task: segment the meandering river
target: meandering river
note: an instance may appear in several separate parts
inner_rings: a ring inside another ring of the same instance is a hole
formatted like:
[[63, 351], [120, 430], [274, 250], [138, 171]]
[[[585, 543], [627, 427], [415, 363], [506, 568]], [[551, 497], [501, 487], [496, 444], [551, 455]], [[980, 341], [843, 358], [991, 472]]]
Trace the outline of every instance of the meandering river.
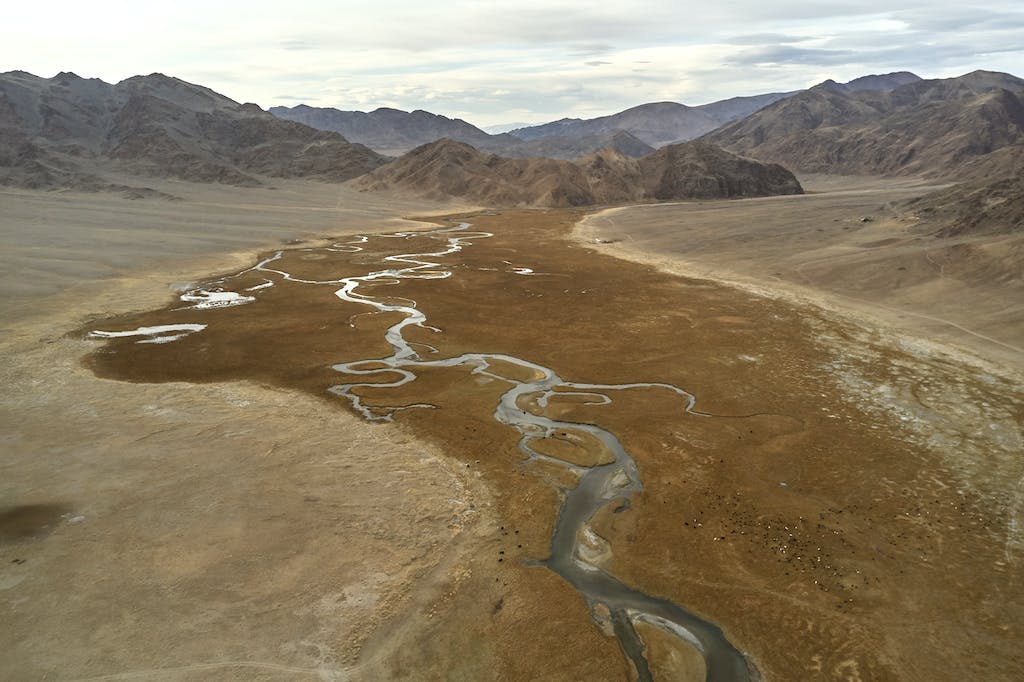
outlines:
[[[627, 513], [631, 496], [644, 488], [636, 462], [613, 432], [597, 424], [558, 420], [545, 415], [551, 402], [570, 398], [594, 405], [610, 405], [617, 390], [647, 389], [679, 403], [680, 411], [711, 418], [695, 409], [696, 397], [680, 387], [665, 383], [595, 384], [565, 380], [552, 368], [506, 354], [474, 352], [446, 358], [434, 347], [406, 340], [405, 331], [412, 327], [434, 329], [416, 301], [395, 296], [380, 296], [360, 291], [367, 285], [388, 285], [411, 279], [432, 280], [452, 277], [454, 271], [445, 267], [443, 259], [493, 235], [462, 225], [430, 231], [363, 236], [327, 248], [341, 252], [360, 252], [371, 239], [433, 238], [440, 244], [436, 250], [385, 256], [387, 267], [362, 275], [329, 280], [306, 280], [283, 270], [280, 251], [249, 269], [182, 295], [181, 300], [195, 309], [249, 304], [278, 278], [301, 284], [337, 287], [338, 298], [368, 307], [367, 314], [398, 313], [402, 318], [383, 332], [392, 354], [333, 365], [340, 378], [329, 390], [346, 401], [368, 421], [390, 421], [399, 410], [436, 408], [425, 403], [387, 407], [364, 403], [360, 389], [387, 390], [417, 380], [417, 370], [432, 368], [462, 368], [508, 385], [495, 406], [493, 419], [520, 432], [518, 446], [525, 458], [562, 467], [576, 475], [578, 484], [565, 492], [550, 544], [550, 557], [542, 564], [572, 585], [589, 604], [597, 620], [609, 619], [623, 650], [633, 663], [641, 680], [652, 680], [644, 644], [634, 625], [642, 622], [659, 628], [693, 645], [704, 658], [708, 681], [746, 681], [754, 675], [748, 661], [717, 627], [673, 603], [629, 588], [588, 558], [585, 542], [596, 537], [589, 527], [594, 515], [604, 508]], [[599, 444], [606, 454], [603, 463], [586, 466], [537, 449], [536, 442], [555, 436]], [[139, 343], [167, 343], [204, 330], [205, 325], [158, 325], [120, 332], [94, 331], [96, 338], [140, 336]], [[265, 275], [264, 283], [236, 292], [230, 291], [229, 280], [247, 273]], [[509, 277], [538, 276], [531, 268], [506, 263]]]

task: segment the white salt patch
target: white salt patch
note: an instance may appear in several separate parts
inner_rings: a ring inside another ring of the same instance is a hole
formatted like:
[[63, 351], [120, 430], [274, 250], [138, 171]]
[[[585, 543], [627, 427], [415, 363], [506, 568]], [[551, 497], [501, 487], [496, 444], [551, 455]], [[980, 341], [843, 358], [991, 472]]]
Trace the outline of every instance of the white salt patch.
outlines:
[[236, 292], [217, 290], [210, 291], [198, 289], [179, 296], [182, 301], [193, 303], [191, 309], [204, 309], [226, 307], [246, 304], [255, 301], [255, 297], [242, 295]]
[[255, 291], [274, 286], [274, 282], [270, 280], [265, 280], [264, 284], [261, 284], [245, 289], [245, 291]]
[[94, 338], [115, 338], [137, 336], [151, 337], [140, 340], [136, 343], [165, 343], [177, 340], [192, 333], [204, 330], [208, 326], [204, 324], [173, 324], [171, 325], [161, 325], [149, 327], [140, 327], [134, 330], [122, 331], [109, 331], [97, 330], [90, 332], [88, 336]]
[[139, 340], [137, 343], [142, 344], [160, 344], [172, 342], [188, 336], [191, 332], [185, 332], [187, 333], [173, 334], [174, 335], [157, 336], [152, 338]]

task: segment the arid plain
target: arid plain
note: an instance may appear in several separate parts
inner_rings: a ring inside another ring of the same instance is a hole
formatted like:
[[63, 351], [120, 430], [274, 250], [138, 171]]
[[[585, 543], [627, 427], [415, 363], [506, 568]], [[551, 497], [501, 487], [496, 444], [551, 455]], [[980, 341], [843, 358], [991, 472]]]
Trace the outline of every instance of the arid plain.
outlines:
[[[439, 332], [413, 328], [408, 335], [448, 357], [467, 352], [504, 353], [552, 367], [568, 380], [598, 384], [665, 381], [693, 393], [700, 415], [685, 413], [678, 397], [649, 389], [621, 391], [607, 406], [557, 400], [546, 409], [575, 422], [600, 422], [615, 432], [636, 459], [644, 486], [624, 513], [601, 512], [591, 523], [593, 560], [625, 583], [674, 602], [717, 624], [766, 679], [1017, 679], [1023, 674], [1020, 566], [1024, 403], [1019, 372], [1020, 322], [1010, 314], [990, 329], [977, 323], [1008, 289], [977, 292], [958, 318], [942, 303], [886, 298], [881, 274], [871, 290], [841, 289], [863, 309], [832, 299], [836, 285], [821, 254], [793, 263], [806, 250], [763, 239], [765, 226], [799, 220], [819, 224], [815, 247], [860, 254], [850, 243], [901, 237], [897, 216], [878, 209], [924, 189], [831, 179], [809, 196], [630, 208], [611, 214], [564, 210], [490, 211], [369, 196], [317, 183], [281, 182], [278, 189], [212, 189], [175, 182], [159, 188], [186, 201], [29, 192], [3, 194], [5, 316], [3, 350], [5, 445], [2, 585], [4, 666], [14, 679], [290, 679], [306, 675], [332, 679], [625, 679], [631, 664], [577, 593], [537, 561], [547, 558], [560, 497], [577, 479], [563, 469], [523, 461], [516, 432], [491, 417], [503, 387], [459, 369], [425, 371], [401, 388], [359, 389], [370, 404], [437, 406], [400, 412], [390, 424], [368, 424], [326, 389], [340, 381], [331, 364], [387, 355], [383, 331], [397, 319], [339, 299], [331, 287], [277, 282], [246, 306], [181, 311], [180, 290], [248, 267], [289, 239], [304, 238], [278, 265], [305, 279], [335, 279], [383, 268], [383, 256], [437, 248], [433, 237], [374, 241], [359, 252], [325, 250], [348, 235], [438, 227], [401, 218], [444, 213], [494, 234], [438, 261], [453, 276], [378, 288], [381, 294], [413, 300]], [[701, 676], [699, 657], [655, 628], [639, 628], [657, 677]], [[166, 345], [86, 339], [87, 331], [198, 321], [209, 328]], [[887, 315], [902, 306], [909, 321], [926, 315], [959, 325], [948, 337], [915, 323], [894, 330]], [[549, 447], [585, 466], [601, 458], [587, 443], [553, 439]], [[110, 241], [77, 240], [74, 227], [112, 230]], [[928, 250], [878, 270], [914, 267]], [[251, 273], [231, 284], [259, 286], [264, 275]], [[42, 250], [45, 233], [66, 240]], [[656, 263], [643, 240], [658, 240]]]

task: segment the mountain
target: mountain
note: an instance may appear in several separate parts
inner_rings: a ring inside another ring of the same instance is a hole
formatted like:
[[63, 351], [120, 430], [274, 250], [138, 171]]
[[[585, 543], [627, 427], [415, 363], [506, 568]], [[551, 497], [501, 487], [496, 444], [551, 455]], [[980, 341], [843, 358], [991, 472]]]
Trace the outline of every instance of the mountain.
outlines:
[[802, 189], [791, 172], [776, 164], [765, 164], [738, 156], [706, 142], [692, 141], [663, 147], [638, 161], [644, 181], [644, 198], [663, 200], [686, 198], [705, 199], [796, 194], [802, 193]]
[[672, 102], [659, 102], [639, 105], [613, 115], [590, 119], [562, 119], [554, 122], [513, 131], [509, 134], [524, 140], [532, 140], [548, 136], [579, 137], [596, 135], [625, 130], [653, 147], [678, 140], [692, 138], [718, 127], [713, 118], [692, 107]]
[[498, 134], [506, 133], [519, 128], [527, 127], [532, 124], [524, 122], [514, 122], [510, 123], [499, 124], [481, 127], [482, 129], [489, 134], [495, 135]]
[[450, 139], [469, 144], [478, 150], [512, 158], [576, 159], [609, 148], [631, 157], [640, 157], [653, 151], [653, 147], [627, 132], [620, 130], [608, 130], [585, 135], [554, 135], [528, 140], [523, 140], [508, 134], [491, 135], [460, 119], [452, 119], [423, 111], [405, 112], [395, 109], [378, 109], [372, 112], [349, 112], [300, 104], [291, 108], [284, 106], [271, 106], [270, 113], [286, 120], [299, 122], [318, 129], [339, 132], [348, 139], [364, 144], [384, 154], [400, 155], [412, 151], [415, 147], [441, 139]]
[[838, 83], [830, 79], [825, 81], [817, 86], [826, 88], [841, 92], [874, 91], [890, 91], [898, 87], [923, 80], [918, 75], [904, 71], [878, 75], [873, 74], [860, 77], [845, 83]]
[[[460, 119], [454, 119], [420, 110], [409, 112], [388, 108], [379, 108], [371, 112], [349, 111], [300, 105], [293, 107], [272, 107], [269, 112], [284, 119], [300, 122], [319, 129], [338, 132], [351, 141], [364, 144], [382, 153], [399, 155], [423, 144], [445, 138], [466, 143], [478, 149], [507, 157], [575, 159], [610, 147], [626, 155], [639, 157], [658, 147], [696, 138], [723, 125], [749, 115], [773, 103], [791, 96], [792, 91], [732, 98], [697, 106], [689, 106], [673, 102], [660, 102], [643, 104], [612, 115], [589, 119], [567, 118], [539, 125], [518, 127], [509, 131], [509, 126], [494, 126], [487, 132]], [[907, 71], [889, 74], [866, 76], [841, 85], [830, 80], [820, 86], [855, 91], [867, 88], [884, 89], [921, 79]]]
[[31, 188], [73, 187], [90, 189], [103, 188], [105, 173], [127, 173], [192, 181], [252, 185], [261, 183], [259, 176], [312, 178], [337, 182], [361, 175], [389, 160], [361, 145], [351, 144], [341, 136], [276, 118], [253, 104], [240, 104], [209, 89], [160, 74], [132, 77], [114, 85], [64, 72], [48, 79], [19, 71], [0, 74], [0, 183]]
[[483, 150], [498, 153], [504, 156], [519, 158], [534, 158], [577, 159], [596, 152], [609, 149], [629, 157], [640, 157], [652, 152], [654, 148], [631, 134], [621, 130], [578, 137], [566, 136], [547, 136], [528, 141], [519, 141], [494, 147], [488, 146]]
[[628, 133], [617, 130], [605, 131], [584, 136], [551, 136], [525, 141], [507, 134], [489, 134], [460, 119], [454, 119], [420, 110], [409, 112], [381, 107], [371, 112], [347, 111], [298, 105], [294, 107], [271, 107], [270, 112], [278, 117], [303, 123], [315, 128], [338, 132], [350, 140], [364, 144], [382, 153], [400, 155], [424, 144], [442, 139], [450, 139], [468, 144], [477, 149], [515, 158], [537, 158], [574, 159], [608, 147], [630, 156], [642, 156], [654, 149]]
[[887, 90], [837, 88], [827, 82], [768, 106], [746, 118], [724, 126], [702, 138], [734, 152], [764, 161], [780, 163], [797, 171], [848, 174], [920, 174], [940, 178], [956, 178], [965, 163], [1024, 140], [1024, 80], [1008, 74], [978, 71], [954, 79], [914, 80]]
[[432, 199], [462, 198], [488, 205], [575, 206], [592, 202], [585, 177], [579, 167], [569, 161], [549, 159], [509, 159], [482, 152], [463, 142], [443, 139], [419, 147], [389, 164], [355, 181], [359, 187], [369, 190], [398, 189]]
[[349, 140], [360, 143], [381, 152], [400, 154], [427, 143], [444, 138], [461, 141], [474, 146], [489, 146], [500, 147], [503, 142], [516, 143], [516, 139], [502, 135], [491, 135], [461, 119], [454, 119], [422, 110], [408, 112], [391, 108], [379, 108], [371, 112], [345, 111], [332, 108], [312, 107], [303, 104], [291, 108], [279, 106], [270, 108], [268, 112], [280, 118], [305, 124], [315, 128], [339, 133]]
[[591, 119], [563, 119], [545, 124], [512, 130], [509, 134], [528, 141], [548, 136], [581, 137], [606, 134], [618, 131], [626, 131], [653, 147], [693, 139], [728, 122], [747, 115], [773, 102], [786, 97], [790, 93], [773, 93], [749, 97], [739, 97], [694, 107], [672, 102], [662, 102], [639, 105], [615, 114]]
[[791, 96], [795, 92], [783, 92], [781, 93], [771, 93], [759, 95], [735, 97], [693, 107], [709, 117], [719, 126], [744, 117], [773, 103]]
[[802, 193], [802, 189], [793, 175], [780, 166], [764, 164], [741, 158], [705, 143], [692, 142], [668, 146], [637, 160], [607, 149], [574, 162], [551, 159], [512, 159], [481, 152], [464, 143], [450, 140], [440, 140], [421, 147], [355, 181], [358, 186], [367, 191], [398, 190], [436, 199], [455, 197], [485, 205], [552, 207], [580, 206], [627, 201], [755, 196]]
[[920, 228], [940, 237], [951, 237], [1024, 233], [1024, 143], [1006, 147], [980, 158], [965, 167], [961, 176], [964, 182], [955, 186], [937, 191], [907, 202], [905, 209], [920, 219]]
[[592, 119], [563, 119], [546, 124], [513, 130], [510, 134], [523, 140], [530, 141], [549, 136], [575, 138], [606, 134], [618, 131], [626, 131], [653, 147], [680, 140], [693, 138], [718, 126], [712, 117], [685, 105], [672, 102], [660, 102], [640, 105], [616, 114]]

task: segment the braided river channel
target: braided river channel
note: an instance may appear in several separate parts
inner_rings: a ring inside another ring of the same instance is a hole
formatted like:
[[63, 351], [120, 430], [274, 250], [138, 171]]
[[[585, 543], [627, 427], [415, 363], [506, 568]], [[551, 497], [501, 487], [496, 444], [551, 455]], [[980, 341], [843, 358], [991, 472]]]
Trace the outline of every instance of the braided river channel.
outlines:
[[[599, 613], [610, 619], [614, 633], [641, 680], [653, 679], [644, 644], [635, 625], [653, 626], [695, 648], [704, 659], [708, 681], [740, 681], [758, 678], [753, 666], [716, 625], [688, 612], [683, 606], [631, 588], [589, 559], [586, 543], [594, 515], [606, 508], [618, 513], [629, 513], [630, 498], [644, 487], [637, 463], [613, 432], [599, 424], [563, 420], [545, 416], [550, 402], [569, 398], [593, 406], [612, 404], [617, 393], [627, 389], [656, 391], [666, 400], [677, 401], [680, 413], [713, 420], [714, 415], [698, 411], [694, 394], [669, 383], [648, 382], [605, 384], [566, 380], [553, 368], [503, 353], [467, 352], [449, 358], [433, 346], [408, 340], [405, 332], [415, 327], [441, 335], [442, 331], [431, 326], [421, 301], [366, 292], [368, 288], [399, 284], [403, 280], [439, 280], [458, 276], [454, 268], [446, 267], [444, 259], [494, 235], [464, 224], [435, 230], [361, 236], [326, 247], [328, 251], [356, 254], [372, 241], [402, 243], [408, 239], [431, 239], [438, 247], [418, 253], [397, 253], [383, 257], [383, 267], [367, 274], [329, 279], [305, 279], [284, 269], [281, 250], [252, 267], [180, 295], [186, 309], [232, 308], [250, 303], [282, 280], [302, 285], [334, 287], [337, 298], [366, 308], [365, 314], [399, 316], [399, 320], [383, 332], [391, 354], [333, 364], [338, 382], [328, 389], [368, 421], [387, 422], [400, 411], [440, 409], [427, 402], [389, 406], [363, 399], [367, 389], [380, 394], [417, 380], [419, 370], [455, 368], [508, 385], [493, 409], [493, 419], [518, 431], [518, 447], [527, 463], [535, 461], [562, 468], [576, 477], [578, 484], [565, 490], [550, 541], [550, 557], [539, 563], [563, 578], [585, 599], [597, 619]], [[146, 326], [124, 331], [93, 330], [90, 335], [96, 338], [134, 338], [137, 343], [166, 345], [195, 334], [203, 334], [207, 325], [191, 323]], [[554, 437], [567, 441], [589, 443], [605, 456], [589, 467], [536, 447], [537, 442]], [[263, 277], [263, 283], [233, 291], [231, 283], [242, 275]], [[538, 275], [528, 267], [507, 266], [511, 277], [530, 277]]]

